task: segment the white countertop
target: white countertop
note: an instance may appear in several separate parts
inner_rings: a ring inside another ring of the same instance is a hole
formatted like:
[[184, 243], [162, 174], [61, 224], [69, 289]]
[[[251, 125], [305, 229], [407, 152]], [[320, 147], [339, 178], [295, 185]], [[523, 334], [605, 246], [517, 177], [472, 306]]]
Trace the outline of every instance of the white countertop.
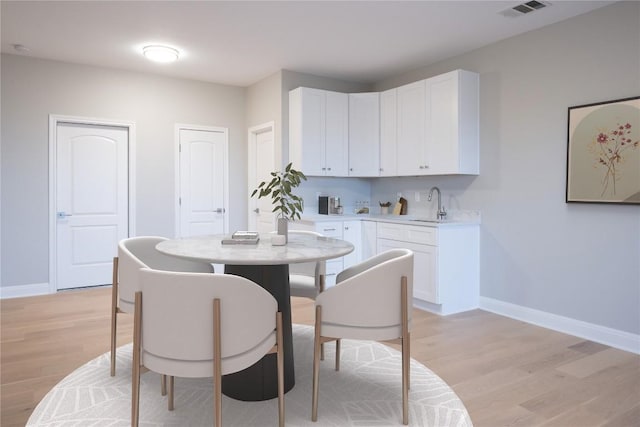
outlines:
[[437, 221], [434, 219], [419, 215], [401, 215], [359, 214], [330, 215], [314, 214], [303, 214], [301, 218], [300, 222], [308, 222], [310, 223], [332, 221], [359, 220], [379, 222], [395, 223], [409, 225], [433, 227], [444, 227], [466, 225], [476, 225], [480, 224], [480, 217], [478, 213], [474, 212], [470, 214], [465, 212], [464, 214], [458, 214], [448, 219]]
[[343, 256], [353, 251], [354, 247], [351, 243], [335, 238], [290, 234], [287, 245], [281, 246], [271, 246], [271, 234], [260, 234], [260, 241], [256, 244], [222, 245], [221, 240], [230, 236], [224, 235], [197, 236], [188, 238], [168, 240], [162, 242], [155, 246], [157, 250], [168, 255], [213, 263], [244, 265], [277, 265], [329, 259]]

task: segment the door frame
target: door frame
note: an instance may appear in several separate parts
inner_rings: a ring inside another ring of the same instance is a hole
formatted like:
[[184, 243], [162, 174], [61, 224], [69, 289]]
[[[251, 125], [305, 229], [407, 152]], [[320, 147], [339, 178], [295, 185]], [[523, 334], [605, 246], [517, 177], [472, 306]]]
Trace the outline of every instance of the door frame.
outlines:
[[269, 121], [259, 125], [253, 126], [248, 129], [248, 152], [247, 175], [248, 181], [247, 194], [248, 198], [247, 223], [248, 227], [251, 228], [251, 214], [257, 205], [257, 199], [254, 199], [255, 203], [252, 201], [251, 194], [255, 188], [253, 186], [257, 179], [255, 169], [250, 166], [255, 164], [257, 155], [255, 149], [258, 135], [271, 130], [274, 142], [274, 164], [277, 167], [281, 167], [281, 161], [278, 161], [277, 157], [276, 136], [275, 121]]
[[177, 123], [174, 126], [174, 168], [175, 172], [174, 187], [174, 200], [175, 224], [174, 237], [180, 236], [181, 213], [180, 196], [181, 183], [180, 176], [180, 130], [186, 130], [220, 132], [224, 133], [224, 152], [223, 156], [224, 168], [223, 176], [224, 182], [223, 188], [224, 211], [223, 215], [224, 219], [224, 233], [229, 233], [229, 151], [229, 129], [225, 127], [208, 126]]
[[48, 137], [49, 149], [49, 272], [49, 293], [57, 293], [57, 250], [56, 215], [57, 185], [57, 125], [64, 123], [83, 125], [106, 126], [118, 127], [127, 129], [128, 133], [128, 226], [127, 236], [132, 236], [136, 235], [135, 179], [136, 175], [135, 146], [136, 127], [135, 122], [121, 120], [49, 114], [49, 133]]

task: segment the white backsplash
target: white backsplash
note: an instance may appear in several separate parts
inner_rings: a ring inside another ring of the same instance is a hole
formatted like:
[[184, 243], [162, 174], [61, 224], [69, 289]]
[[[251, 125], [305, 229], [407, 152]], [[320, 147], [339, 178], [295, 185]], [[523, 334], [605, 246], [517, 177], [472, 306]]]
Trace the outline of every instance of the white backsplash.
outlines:
[[[444, 176], [440, 177], [406, 177], [373, 179], [351, 178], [309, 177], [303, 182], [296, 193], [305, 199], [305, 214], [310, 215], [318, 213], [318, 195], [340, 197], [344, 215], [354, 215], [358, 202], [368, 201], [370, 214], [377, 215], [381, 213], [379, 202], [392, 202], [388, 212], [393, 212], [393, 208], [398, 199], [398, 193], [407, 200], [407, 215], [412, 217], [429, 218], [435, 218], [437, 211], [437, 197], [435, 193], [432, 201], [428, 201], [428, 193], [431, 187], [436, 185], [440, 188], [442, 203], [448, 214], [446, 218], [456, 220], [480, 220], [480, 211], [470, 209], [475, 206], [461, 206], [460, 197], [474, 177]], [[415, 188], [424, 188], [419, 190]]]

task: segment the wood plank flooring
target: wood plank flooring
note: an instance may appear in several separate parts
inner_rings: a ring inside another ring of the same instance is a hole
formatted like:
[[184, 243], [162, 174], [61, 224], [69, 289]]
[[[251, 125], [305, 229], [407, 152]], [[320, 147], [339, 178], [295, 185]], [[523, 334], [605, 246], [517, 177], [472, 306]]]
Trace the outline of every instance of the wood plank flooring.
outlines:
[[[515, 426], [538, 426], [589, 427], [594, 426], [640, 427], [640, 356], [489, 313], [480, 310], [444, 317], [413, 310], [412, 357], [429, 367], [452, 387], [464, 402], [476, 427]], [[4, 300], [0, 302], [1, 327], [0, 352], [0, 423], [3, 427], [24, 426], [33, 409], [47, 392], [66, 375], [93, 358], [109, 350], [110, 306], [110, 287], [62, 292], [54, 295]], [[310, 300], [294, 298], [292, 315], [295, 323], [313, 324], [313, 305]], [[120, 315], [118, 325], [118, 346], [132, 340], [132, 315]]]

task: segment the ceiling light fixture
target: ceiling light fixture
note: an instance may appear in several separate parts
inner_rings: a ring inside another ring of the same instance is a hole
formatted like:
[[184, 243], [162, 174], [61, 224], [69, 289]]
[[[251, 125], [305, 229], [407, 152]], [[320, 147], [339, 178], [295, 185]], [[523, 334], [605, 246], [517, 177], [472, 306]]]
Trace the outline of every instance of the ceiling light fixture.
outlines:
[[151, 45], [143, 47], [143, 52], [144, 56], [148, 59], [156, 62], [167, 63], [175, 61], [179, 58], [179, 51], [173, 48], [165, 46], [159, 45]]

